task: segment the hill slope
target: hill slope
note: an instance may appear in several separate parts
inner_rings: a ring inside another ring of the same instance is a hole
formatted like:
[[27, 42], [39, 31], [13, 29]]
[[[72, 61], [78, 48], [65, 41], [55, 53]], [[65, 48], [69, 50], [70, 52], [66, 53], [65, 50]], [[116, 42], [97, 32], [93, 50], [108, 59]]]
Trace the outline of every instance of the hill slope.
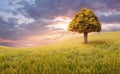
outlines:
[[84, 44], [83, 42], [83, 38], [82, 37], [78, 38], [75, 38], [70, 40], [55, 44], [41, 47], [25, 48], [14, 48], [4, 47], [0, 47], [0, 74], [120, 74], [120, 32], [107, 32], [103, 33], [99, 33], [92, 35], [89, 36], [89, 42], [88, 44]]

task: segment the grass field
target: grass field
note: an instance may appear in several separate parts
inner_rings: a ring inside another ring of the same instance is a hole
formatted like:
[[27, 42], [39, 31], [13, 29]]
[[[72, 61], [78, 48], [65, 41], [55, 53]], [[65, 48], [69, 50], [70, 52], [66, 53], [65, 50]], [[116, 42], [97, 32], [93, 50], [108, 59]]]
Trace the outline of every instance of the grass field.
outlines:
[[80, 37], [69, 40], [51, 45], [40, 47], [24, 48], [20, 48], [2, 47], [1, 45], [0, 50], [0, 74], [120, 74], [120, 32], [103, 32], [105, 33], [100, 33], [94, 34], [89, 36], [89, 42], [88, 44], [84, 44], [83, 41], [83, 37]]

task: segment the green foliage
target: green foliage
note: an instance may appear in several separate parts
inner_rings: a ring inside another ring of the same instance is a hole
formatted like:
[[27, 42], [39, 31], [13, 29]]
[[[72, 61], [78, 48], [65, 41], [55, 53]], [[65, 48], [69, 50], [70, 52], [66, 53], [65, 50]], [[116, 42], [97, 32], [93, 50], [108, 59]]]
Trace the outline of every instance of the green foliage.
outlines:
[[91, 41], [87, 44], [82, 43], [82, 39], [79, 38], [71, 39], [67, 41], [51, 45], [41, 47], [25, 48], [14, 48], [4, 47], [0, 47], [0, 74], [120, 74], [120, 32], [111, 32], [107, 33], [104, 33], [92, 35], [91, 36], [89, 39]]
[[71, 31], [80, 32], [78, 33], [87, 32], [100, 32], [101, 30], [101, 25], [97, 17], [94, 13], [92, 9], [87, 8], [83, 8], [78, 14], [77, 13], [74, 19], [73, 19], [69, 25], [68, 30]]

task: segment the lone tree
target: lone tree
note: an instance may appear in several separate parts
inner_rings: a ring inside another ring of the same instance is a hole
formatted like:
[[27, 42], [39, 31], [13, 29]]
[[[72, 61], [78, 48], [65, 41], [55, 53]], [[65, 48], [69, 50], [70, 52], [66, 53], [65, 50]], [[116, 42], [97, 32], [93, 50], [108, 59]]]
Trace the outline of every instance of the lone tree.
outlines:
[[70, 22], [68, 29], [68, 31], [76, 32], [81, 33], [85, 34], [84, 35], [84, 42], [87, 43], [88, 41], [87, 42], [87, 37], [89, 32], [100, 32], [101, 30], [101, 25], [97, 17], [94, 13], [92, 9], [86, 8], [82, 8], [82, 10], [78, 13], [76, 14], [74, 19]]

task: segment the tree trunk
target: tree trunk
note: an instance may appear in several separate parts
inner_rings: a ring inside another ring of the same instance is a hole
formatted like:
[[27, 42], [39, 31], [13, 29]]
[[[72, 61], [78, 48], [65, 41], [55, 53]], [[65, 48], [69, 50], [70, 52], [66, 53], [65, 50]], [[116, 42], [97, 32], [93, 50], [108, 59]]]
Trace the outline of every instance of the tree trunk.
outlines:
[[84, 42], [87, 43], [89, 42], [87, 40], [88, 32], [84, 32], [83, 35], [84, 33]]

